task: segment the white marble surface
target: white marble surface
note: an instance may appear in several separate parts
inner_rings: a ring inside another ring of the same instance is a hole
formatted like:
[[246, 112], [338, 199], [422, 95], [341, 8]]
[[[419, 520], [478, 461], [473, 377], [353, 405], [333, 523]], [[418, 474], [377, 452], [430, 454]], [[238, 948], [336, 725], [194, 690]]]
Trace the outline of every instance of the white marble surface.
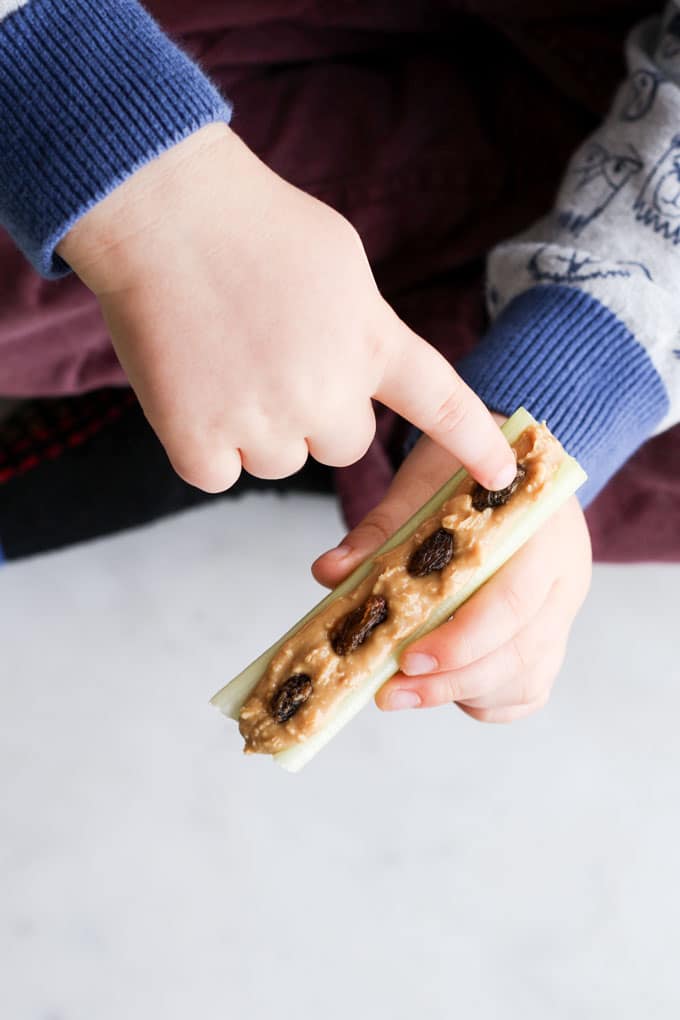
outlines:
[[[289, 776], [265, 760], [242, 759], [236, 730], [207, 705], [209, 696], [317, 598], [306, 564], [341, 533], [336, 511], [329, 500], [254, 496], [236, 504], [222, 503], [128, 535], [0, 569], [0, 771], [0, 1016], [5, 1020], [219, 1020], [227, 1017], [386, 1020], [462, 1017], [466, 1020], [669, 1020], [679, 1015], [678, 962], [680, 779], [677, 567], [599, 568], [555, 697], [543, 715], [508, 728], [482, 727], [452, 709], [387, 717], [370, 708], [300, 776]], [[255, 552], [256, 536], [268, 530], [273, 537], [266, 551]]]

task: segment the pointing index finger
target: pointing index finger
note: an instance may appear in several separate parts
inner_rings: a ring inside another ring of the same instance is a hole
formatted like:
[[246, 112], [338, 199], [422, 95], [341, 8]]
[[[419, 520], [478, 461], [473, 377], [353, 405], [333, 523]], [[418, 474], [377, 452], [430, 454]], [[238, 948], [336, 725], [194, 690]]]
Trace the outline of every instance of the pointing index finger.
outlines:
[[502, 489], [510, 485], [516, 475], [516, 461], [507, 441], [483, 403], [452, 368], [443, 356], [394, 316], [392, 330], [396, 335], [386, 370], [375, 395], [377, 399], [418, 427], [436, 442], [461, 461], [475, 479], [488, 489]]

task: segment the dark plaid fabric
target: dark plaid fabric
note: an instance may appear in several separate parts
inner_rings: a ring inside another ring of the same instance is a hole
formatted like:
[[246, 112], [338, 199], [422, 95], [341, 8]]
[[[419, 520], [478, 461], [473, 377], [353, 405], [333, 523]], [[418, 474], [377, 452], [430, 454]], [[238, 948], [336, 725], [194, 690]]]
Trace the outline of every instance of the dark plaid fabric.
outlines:
[[77, 399], [36, 400], [23, 402], [0, 425], [0, 486], [22, 476], [48, 462], [57, 460], [68, 450], [82, 445], [104, 428], [116, 422], [136, 400], [129, 389], [118, 390], [112, 389], [86, 394]]
[[[130, 389], [101, 390], [80, 397], [38, 400], [24, 404], [0, 426], [0, 562], [32, 555], [142, 524], [222, 496], [209, 496], [183, 482], [174, 472]], [[253, 490], [332, 492], [332, 470], [311, 462], [302, 473], [284, 482], [261, 481], [246, 475], [224, 496], [231, 499]]]

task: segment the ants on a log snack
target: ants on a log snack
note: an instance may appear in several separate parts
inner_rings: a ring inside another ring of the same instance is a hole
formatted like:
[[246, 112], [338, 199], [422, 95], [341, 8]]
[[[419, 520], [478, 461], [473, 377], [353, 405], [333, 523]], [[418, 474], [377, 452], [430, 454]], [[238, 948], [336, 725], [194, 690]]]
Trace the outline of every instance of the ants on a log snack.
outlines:
[[441, 624], [486, 581], [585, 480], [585, 473], [548, 430], [521, 408], [502, 428], [519, 462], [513, 484], [498, 492], [485, 489], [461, 470], [382, 546], [275, 645], [212, 699], [224, 713], [238, 720], [247, 753], [268, 753], [288, 770], [297, 771], [363, 707], [399, 667], [400, 656], [409, 643]]

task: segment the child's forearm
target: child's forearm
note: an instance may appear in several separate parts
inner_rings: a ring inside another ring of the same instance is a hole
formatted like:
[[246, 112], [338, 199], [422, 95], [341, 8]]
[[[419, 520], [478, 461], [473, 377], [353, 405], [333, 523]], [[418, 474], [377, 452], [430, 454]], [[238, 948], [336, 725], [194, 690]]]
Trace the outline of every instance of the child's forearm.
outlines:
[[56, 245], [83, 214], [141, 166], [208, 123], [229, 120], [231, 108], [201, 71], [170, 41], [136, 0], [0, 0], [0, 221], [39, 272], [49, 277], [63, 274], [68, 268], [55, 254]]
[[629, 76], [617, 93], [606, 121], [579, 149], [569, 165], [552, 212], [520, 236], [494, 249], [488, 264], [488, 301], [494, 324], [483, 343], [457, 367], [487, 404], [506, 413], [522, 401], [538, 418], [546, 418], [562, 442], [585, 466], [591, 479], [585, 494], [586, 502], [647, 437], [680, 420], [680, 98], [680, 9], [671, 4], [663, 19], [650, 19], [633, 30], [627, 45]]

